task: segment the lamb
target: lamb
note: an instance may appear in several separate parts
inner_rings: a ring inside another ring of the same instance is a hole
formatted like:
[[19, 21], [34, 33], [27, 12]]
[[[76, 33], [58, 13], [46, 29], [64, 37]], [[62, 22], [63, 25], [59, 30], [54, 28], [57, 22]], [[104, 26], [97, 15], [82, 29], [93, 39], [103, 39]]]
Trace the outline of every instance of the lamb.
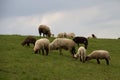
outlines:
[[86, 49], [82, 46], [80, 47], [79, 48], [76, 54], [74, 54], [74, 58], [77, 58], [75, 59], [80, 58], [80, 61], [84, 63], [85, 62], [86, 54]]
[[73, 40], [65, 38], [57, 38], [53, 40], [50, 44], [50, 50], [59, 50], [61, 56], [62, 54], [62, 49], [67, 50], [69, 50], [74, 57], [75, 51], [75, 42]]
[[87, 56], [86, 57], [85, 61], [91, 60], [92, 59], [96, 59], [98, 64], [100, 64], [99, 58], [100, 59], [105, 59], [106, 60], [106, 64], [109, 65], [110, 56], [108, 51], [104, 50], [96, 50], [94, 51], [90, 54]]
[[45, 35], [49, 37], [51, 36], [51, 32], [49, 27], [45, 25], [40, 25], [38, 29], [40, 35], [40, 37], [43, 32], [43, 37], [45, 37]]
[[44, 49], [46, 51], [46, 55], [48, 55], [49, 51], [49, 45], [50, 41], [46, 38], [40, 38], [42, 39], [38, 39], [35, 43], [34, 49], [33, 49], [35, 53], [38, 53], [41, 49], [42, 51], [43, 56], [44, 54]]
[[28, 38], [24, 38], [26, 39], [20, 44], [24, 46], [25, 45], [29, 46], [30, 48], [30, 43], [34, 45], [35, 45], [36, 39], [34, 37], [30, 36], [26, 37]]
[[79, 48], [79, 43], [83, 43], [84, 44], [86, 49], [87, 49], [88, 43], [88, 42], [87, 38], [83, 37], [76, 36], [78, 37], [74, 37], [73, 40], [78, 46]]

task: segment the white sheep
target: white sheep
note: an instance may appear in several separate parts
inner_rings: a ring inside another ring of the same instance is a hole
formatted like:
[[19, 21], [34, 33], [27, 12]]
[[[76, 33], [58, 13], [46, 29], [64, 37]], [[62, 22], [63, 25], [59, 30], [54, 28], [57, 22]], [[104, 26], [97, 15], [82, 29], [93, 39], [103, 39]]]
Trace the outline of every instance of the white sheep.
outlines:
[[110, 56], [108, 51], [104, 50], [96, 50], [90, 53], [90, 54], [86, 56], [86, 61], [93, 59], [96, 59], [98, 64], [100, 64], [99, 58], [100, 59], [105, 59], [106, 60], [106, 64], [109, 65]]
[[67, 33], [67, 38], [74, 38], [75, 36], [75, 34], [73, 33]]
[[80, 58], [80, 62], [81, 60], [84, 64], [86, 56], [86, 49], [82, 46], [80, 47], [79, 48], [76, 54], [74, 54], [74, 58], [77, 58], [75, 59]]
[[66, 38], [67, 36], [68, 35], [64, 32], [65, 33], [60, 32], [62, 33], [58, 33], [57, 37], [60, 38]]
[[44, 49], [46, 51], [46, 55], [48, 55], [49, 51], [49, 45], [50, 41], [46, 38], [40, 38], [42, 39], [38, 39], [35, 43], [34, 49], [33, 49], [35, 53], [38, 53], [41, 49], [42, 51], [43, 56], [44, 54]]
[[69, 50], [73, 56], [75, 53], [75, 42], [73, 40], [65, 38], [57, 38], [53, 40], [50, 44], [50, 50], [59, 50], [60, 51], [60, 55], [62, 55], [62, 49]]

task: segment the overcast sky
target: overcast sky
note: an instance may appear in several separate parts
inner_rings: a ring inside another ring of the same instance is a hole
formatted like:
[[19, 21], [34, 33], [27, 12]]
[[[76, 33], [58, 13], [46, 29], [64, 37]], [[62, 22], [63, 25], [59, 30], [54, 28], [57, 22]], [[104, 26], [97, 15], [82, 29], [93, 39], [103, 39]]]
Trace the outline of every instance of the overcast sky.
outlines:
[[120, 0], [0, 0], [0, 34], [12, 34], [31, 35], [39, 35], [38, 30], [39, 25], [42, 24], [48, 25], [51, 29], [51, 32], [56, 35], [60, 32], [65, 32], [70, 33], [68, 32], [73, 32], [78, 36], [83, 36], [87, 37], [91, 35], [91, 34], [95, 34], [98, 38], [116, 38], [120, 37]]

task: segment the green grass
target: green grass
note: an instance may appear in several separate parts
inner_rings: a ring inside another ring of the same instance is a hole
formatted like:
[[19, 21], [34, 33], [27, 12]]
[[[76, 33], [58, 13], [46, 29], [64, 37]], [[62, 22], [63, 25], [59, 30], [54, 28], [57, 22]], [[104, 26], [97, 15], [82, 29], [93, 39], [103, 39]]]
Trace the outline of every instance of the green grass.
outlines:
[[[101, 60], [101, 64], [97, 64], [96, 60], [92, 60], [88, 62], [84, 63], [82, 63], [78, 60], [73, 59], [68, 51], [63, 51], [63, 55], [61, 57], [58, 52], [59, 51], [50, 51], [49, 55], [47, 56], [43, 56], [39, 54], [34, 54], [33, 49], [33, 45], [30, 46], [32, 47], [21, 46], [21, 42], [25, 39], [26, 36], [14, 35], [0, 35], [0, 80], [120, 80], [120, 40], [114, 39], [89, 39], [89, 43], [87, 51], [87, 54], [96, 49], [104, 49], [109, 51], [111, 56], [110, 64], [109, 66], [107, 65], [106, 64], [105, 60]], [[50, 42], [51, 41], [55, 38], [50, 38]], [[37, 39], [40, 37], [36, 37]]]

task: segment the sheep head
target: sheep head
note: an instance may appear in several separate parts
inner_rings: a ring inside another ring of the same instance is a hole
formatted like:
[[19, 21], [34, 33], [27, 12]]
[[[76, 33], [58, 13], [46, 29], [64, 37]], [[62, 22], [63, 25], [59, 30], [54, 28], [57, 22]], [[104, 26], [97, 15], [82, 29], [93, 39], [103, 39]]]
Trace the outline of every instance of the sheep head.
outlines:
[[74, 54], [73, 58], [78, 59], [79, 56], [76, 55], [78, 54]]
[[86, 56], [85, 61], [88, 61], [92, 59], [88, 56]]

